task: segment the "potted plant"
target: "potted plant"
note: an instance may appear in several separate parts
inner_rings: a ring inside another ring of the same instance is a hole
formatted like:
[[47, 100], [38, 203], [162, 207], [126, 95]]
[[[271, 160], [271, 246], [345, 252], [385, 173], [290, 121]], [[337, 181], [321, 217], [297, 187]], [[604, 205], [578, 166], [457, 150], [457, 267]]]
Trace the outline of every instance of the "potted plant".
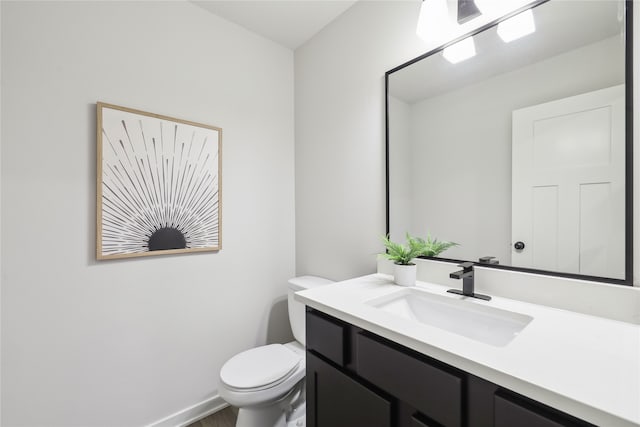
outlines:
[[414, 239], [422, 246], [422, 250], [419, 256], [437, 256], [441, 253], [450, 248], [454, 246], [458, 246], [458, 243], [445, 241], [440, 241], [436, 238], [432, 238], [430, 234], [428, 234], [427, 239], [418, 238]]
[[411, 286], [415, 285], [417, 267], [412, 261], [415, 257], [420, 256], [424, 249], [424, 239], [421, 244], [420, 240], [412, 237], [407, 232], [406, 236], [407, 240], [407, 245], [403, 245], [398, 243], [392, 242], [388, 236], [384, 236], [382, 239], [387, 251], [384, 255], [386, 258], [394, 262], [394, 282], [399, 285], [404, 286]]

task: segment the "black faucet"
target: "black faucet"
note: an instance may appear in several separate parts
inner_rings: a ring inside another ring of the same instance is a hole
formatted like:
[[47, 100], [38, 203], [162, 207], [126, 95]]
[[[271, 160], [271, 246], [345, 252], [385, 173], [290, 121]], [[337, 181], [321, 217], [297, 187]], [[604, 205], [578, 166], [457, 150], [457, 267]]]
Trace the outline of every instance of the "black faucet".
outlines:
[[459, 267], [462, 267], [462, 270], [450, 273], [450, 278], [463, 280], [463, 290], [461, 291], [457, 289], [449, 289], [447, 292], [480, 299], [489, 301], [491, 298], [490, 296], [479, 294], [474, 293], [474, 269], [473, 271], [474, 263], [472, 262], [465, 262], [459, 265]]

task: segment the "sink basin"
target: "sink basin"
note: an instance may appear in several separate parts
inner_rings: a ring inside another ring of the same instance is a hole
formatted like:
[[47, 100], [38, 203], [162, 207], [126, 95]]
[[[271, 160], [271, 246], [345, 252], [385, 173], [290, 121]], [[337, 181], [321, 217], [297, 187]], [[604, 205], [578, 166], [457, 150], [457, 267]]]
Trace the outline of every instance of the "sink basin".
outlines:
[[415, 288], [409, 288], [365, 302], [367, 304], [389, 313], [427, 325], [442, 329], [474, 340], [495, 346], [505, 346], [510, 342], [534, 319], [529, 316], [454, 297], [441, 296]]

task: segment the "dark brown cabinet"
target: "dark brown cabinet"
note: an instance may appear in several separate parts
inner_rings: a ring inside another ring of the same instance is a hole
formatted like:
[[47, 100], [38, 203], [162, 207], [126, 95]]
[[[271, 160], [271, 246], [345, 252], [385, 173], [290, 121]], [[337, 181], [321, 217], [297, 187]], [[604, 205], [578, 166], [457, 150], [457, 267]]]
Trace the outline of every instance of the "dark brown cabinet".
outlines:
[[500, 389], [494, 396], [495, 427], [509, 427], [516, 426], [539, 427], [581, 427], [592, 425], [574, 418], [548, 407], [544, 407], [537, 403]]
[[[378, 427], [392, 427], [391, 412], [392, 406], [391, 402], [350, 376], [333, 367], [319, 358], [310, 353], [307, 356], [307, 402], [314, 402], [307, 409], [307, 426], [326, 427], [353, 427], [357, 426]], [[355, 408], [361, 408], [361, 410], [352, 410]]]
[[307, 308], [306, 332], [307, 348], [307, 427], [314, 427], [560, 427], [587, 427], [592, 425], [460, 370], [313, 309]]
[[374, 337], [364, 332], [356, 334], [356, 345], [358, 349], [356, 365], [356, 374], [401, 400], [407, 403], [423, 414], [428, 414], [430, 418], [442, 425], [454, 427], [460, 427], [462, 423], [462, 387], [463, 377], [455, 372], [449, 372], [392, 347], [379, 341]]

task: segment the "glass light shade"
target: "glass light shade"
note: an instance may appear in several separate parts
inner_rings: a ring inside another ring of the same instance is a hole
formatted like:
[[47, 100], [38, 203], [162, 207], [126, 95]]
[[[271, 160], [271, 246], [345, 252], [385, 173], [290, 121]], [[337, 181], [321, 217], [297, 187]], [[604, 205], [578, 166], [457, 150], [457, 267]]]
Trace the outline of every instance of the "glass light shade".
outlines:
[[453, 30], [447, 7], [447, 0], [423, 0], [420, 9], [416, 34], [427, 43], [440, 44], [451, 38], [453, 34]]
[[448, 61], [454, 64], [465, 60], [475, 56], [476, 52], [475, 45], [473, 37], [468, 37], [446, 48], [442, 52], [444, 58]]
[[518, 9], [534, 3], [534, 0], [473, 0], [476, 6], [482, 14], [492, 19], [496, 19], [501, 17]]
[[531, 9], [529, 9], [504, 21], [498, 25], [497, 32], [504, 42], [510, 42], [517, 39], [532, 33], [535, 32], [535, 23], [533, 13]]
[[500, 16], [509, 11], [510, 7], [509, 3], [513, 3], [513, 1], [503, 0], [474, 0], [475, 5], [480, 11], [483, 15]]

